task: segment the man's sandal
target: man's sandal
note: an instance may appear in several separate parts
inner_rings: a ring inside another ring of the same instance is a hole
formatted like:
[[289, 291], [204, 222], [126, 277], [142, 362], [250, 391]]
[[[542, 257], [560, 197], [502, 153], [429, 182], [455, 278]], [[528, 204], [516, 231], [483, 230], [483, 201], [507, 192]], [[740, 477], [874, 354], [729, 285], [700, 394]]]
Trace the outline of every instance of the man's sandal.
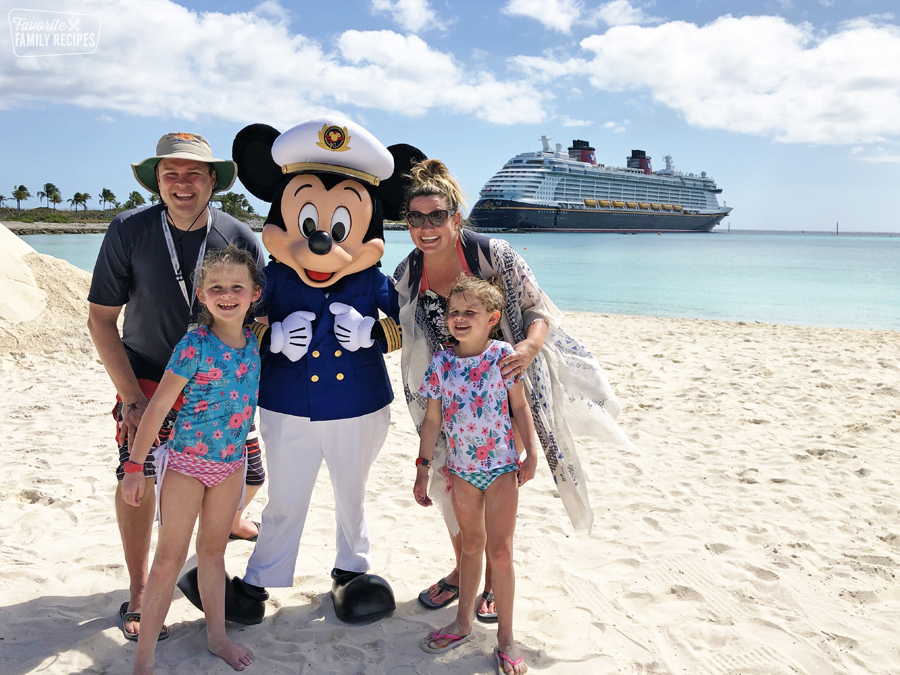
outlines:
[[[129, 602], [125, 601], [121, 606], [117, 616], [117, 624], [126, 639], [130, 641], [137, 641], [139, 638], [139, 633], [128, 631], [125, 624], [131, 622], [141, 623], [141, 614], [138, 612], [128, 612]], [[169, 636], [167, 627], [163, 625], [160, 630], [158, 641], [166, 640]]]

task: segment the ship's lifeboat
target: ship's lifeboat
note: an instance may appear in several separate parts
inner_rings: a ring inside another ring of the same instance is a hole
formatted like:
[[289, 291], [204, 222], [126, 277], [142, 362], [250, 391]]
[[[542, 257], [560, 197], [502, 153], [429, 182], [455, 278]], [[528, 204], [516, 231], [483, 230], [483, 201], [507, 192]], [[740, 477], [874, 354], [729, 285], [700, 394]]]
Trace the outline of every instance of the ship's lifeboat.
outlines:
[[661, 206], [663, 211], [672, 211], [672, 205], [668, 204], [662, 204]]
[[675, 212], [677, 212], [681, 213], [683, 210], [682, 206], [680, 205], [673, 205], [673, 208]]
[[628, 208], [637, 209], [637, 203], [635, 202], [625, 202], [625, 206]]
[[650, 203], [650, 206], [651, 210], [659, 211], [660, 209], [660, 204], [656, 203]]
[[585, 206], [596, 207], [597, 205], [597, 200], [591, 199], [584, 199], [584, 204]]
[[641, 209], [649, 209], [650, 206], [649, 203], [642, 202], [638, 202], [639, 206]]
[[604, 199], [599, 200], [600, 207], [610, 207], [611, 203], [610, 200], [602, 200]]
[[618, 208], [624, 208], [625, 206], [625, 202], [623, 201], [618, 201], [614, 200], [612, 203], [613, 207]]

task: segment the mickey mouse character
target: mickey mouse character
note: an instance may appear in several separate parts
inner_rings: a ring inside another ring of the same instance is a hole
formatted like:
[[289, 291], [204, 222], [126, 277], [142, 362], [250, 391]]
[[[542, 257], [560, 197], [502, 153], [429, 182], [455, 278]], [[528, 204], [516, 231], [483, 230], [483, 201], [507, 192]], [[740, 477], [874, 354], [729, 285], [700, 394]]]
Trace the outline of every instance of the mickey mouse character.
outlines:
[[[392, 281], [376, 268], [384, 252], [383, 217], [397, 218], [402, 198], [402, 175], [425, 156], [407, 144], [386, 148], [364, 128], [348, 120], [324, 117], [308, 120], [281, 134], [270, 126], [257, 124], [246, 127], [234, 138], [233, 153], [243, 184], [257, 197], [272, 204], [261, 238], [273, 258], [264, 271], [264, 294], [259, 305], [270, 323], [269, 350], [263, 354], [259, 397], [260, 431], [265, 441], [269, 481], [269, 501], [262, 514], [260, 534], [243, 579], [232, 578], [226, 592], [226, 619], [248, 624], [262, 622], [268, 594], [264, 587], [292, 587], [299, 544], [316, 478], [323, 459], [328, 468], [335, 499], [337, 554], [331, 577], [336, 616], [347, 622], [371, 621], [395, 610], [393, 592], [385, 579], [367, 573], [371, 566], [365, 499], [368, 473], [387, 436], [393, 395], [381, 350], [399, 348], [399, 305]], [[194, 570], [179, 580], [179, 586], [196, 606], [201, 607]], [[390, 317], [378, 324], [378, 309]]]

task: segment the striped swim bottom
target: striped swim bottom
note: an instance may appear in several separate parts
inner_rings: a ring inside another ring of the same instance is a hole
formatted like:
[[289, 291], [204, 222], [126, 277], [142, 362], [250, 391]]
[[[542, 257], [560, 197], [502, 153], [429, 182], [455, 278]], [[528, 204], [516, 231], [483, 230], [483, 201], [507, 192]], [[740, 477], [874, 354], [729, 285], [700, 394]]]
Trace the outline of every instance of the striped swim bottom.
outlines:
[[243, 468], [244, 459], [234, 462], [217, 462], [208, 460], [189, 453], [174, 452], [170, 450], [167, 454], [167, 470], [172, 470], [197, 479], [208, 488], [212, 488], [222, 483], [235, 471]]

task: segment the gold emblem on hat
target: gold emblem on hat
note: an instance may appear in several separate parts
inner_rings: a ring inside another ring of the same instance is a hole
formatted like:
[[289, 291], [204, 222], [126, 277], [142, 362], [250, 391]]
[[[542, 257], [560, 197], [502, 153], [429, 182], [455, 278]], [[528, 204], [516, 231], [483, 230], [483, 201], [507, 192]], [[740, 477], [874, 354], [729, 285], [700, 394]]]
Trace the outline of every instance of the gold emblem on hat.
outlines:
[[194, 134], [184, 132], [173, 134], [173, 139], [177, 142], [185, 142], [189, 143], [194, 141], [195, 137]]
[[346, 127], [342, 127], [335, 125], [330, 125], [324, 124], [322, 128], [318, 133], [319, 141], [316, 145], [324, 149], [333, 151], [342, 152], [350, 149], [349, 142], [351, 138]]

